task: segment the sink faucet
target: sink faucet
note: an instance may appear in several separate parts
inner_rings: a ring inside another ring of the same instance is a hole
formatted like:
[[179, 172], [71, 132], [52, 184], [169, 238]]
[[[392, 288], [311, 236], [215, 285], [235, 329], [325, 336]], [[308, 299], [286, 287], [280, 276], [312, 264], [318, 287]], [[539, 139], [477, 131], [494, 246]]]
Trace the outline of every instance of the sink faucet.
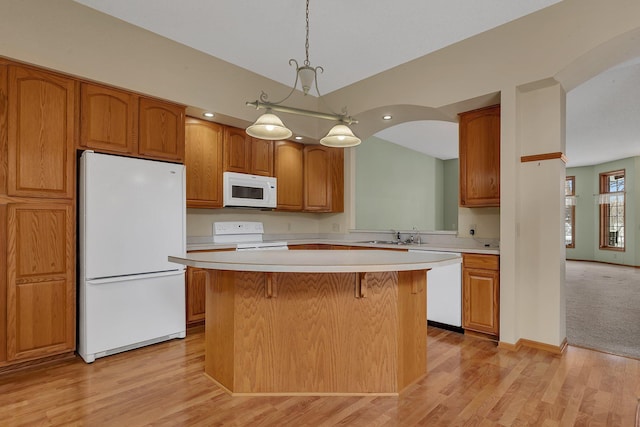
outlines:
[[414, 227], [416, 226], [412, 227], [412, 233], [409, 238], [409, 242], [412, 243], [422, 244], [421, 243], [421, 239], [420, 234], [416, 227]]

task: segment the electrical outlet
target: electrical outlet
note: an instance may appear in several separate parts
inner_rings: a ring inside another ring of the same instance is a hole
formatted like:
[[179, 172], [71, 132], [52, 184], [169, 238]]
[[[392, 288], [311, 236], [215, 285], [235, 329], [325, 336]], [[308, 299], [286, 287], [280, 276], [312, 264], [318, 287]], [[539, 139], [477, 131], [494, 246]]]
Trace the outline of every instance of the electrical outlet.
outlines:
[[476, 224], [472, 224], [470, 226], [469, 233], [472, 237], [473, 236], [476, 234], [477, 228]]

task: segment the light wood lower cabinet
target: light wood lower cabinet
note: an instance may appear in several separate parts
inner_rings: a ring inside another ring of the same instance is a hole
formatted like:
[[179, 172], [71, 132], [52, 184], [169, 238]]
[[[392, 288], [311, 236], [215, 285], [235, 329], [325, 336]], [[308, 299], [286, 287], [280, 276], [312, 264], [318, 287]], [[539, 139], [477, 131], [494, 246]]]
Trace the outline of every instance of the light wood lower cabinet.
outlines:
[[463, 329], [490, 335], [497, 338], [499, 334], [499, 256], [495, 255], [463, 254]]
[[187, 267], [186, 298], [186, 320], [187, 324], [192, 324], [204, 321], [205, 317], [206, 288], [208, 277], [207, 270], [191, 267]]
[[10, 203], [6, 206], [7, 242], [7, 360], [12, 361], [33, 359], [75, 350], [75, 344], [75, 210], [73, 202], [43, 202], [34, 203]]
[[[233, 393], [241, 394], [266, 393], [285, 394], [398, 393], [426, 373], [426, 270], [394, 272], [340, 273], [285, 273], [243, 272], [210, 270], [211, 279], [207, 287], [207, 320], [205, 342], [205, 373]], [[366, 298], [353, 296], [359, 280], [366, 289]]]

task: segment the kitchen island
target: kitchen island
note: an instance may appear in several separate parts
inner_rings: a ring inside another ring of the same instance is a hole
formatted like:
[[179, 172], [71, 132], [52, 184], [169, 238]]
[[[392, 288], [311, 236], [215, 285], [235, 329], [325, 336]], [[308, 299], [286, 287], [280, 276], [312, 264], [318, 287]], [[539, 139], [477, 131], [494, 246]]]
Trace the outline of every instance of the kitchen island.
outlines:
[[205, 332], [205, 373], [231, 394], [396, 394], [426, 374], [426, 271], [434, 267], [460, 262], [460, 258], [447, 255], [374, 250], [343, 251], [337, 250], [299, 250], [290, 251], [205, 252], [189, 254], [185, 257], [169, 257], [170, 261], [194, 267], [208, 269]]

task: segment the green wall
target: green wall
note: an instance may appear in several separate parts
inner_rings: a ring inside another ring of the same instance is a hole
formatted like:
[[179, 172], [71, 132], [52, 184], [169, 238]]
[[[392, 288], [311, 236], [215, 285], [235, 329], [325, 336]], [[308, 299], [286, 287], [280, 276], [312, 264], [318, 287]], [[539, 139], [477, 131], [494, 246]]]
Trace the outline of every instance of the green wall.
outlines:
[[[457, 224], [457, 161], [444, 161], [406, 148], [375, 137], [371, 137], [355, 148], [356, 166], [355, 198], [356, 228], [362, 230], [409, 230], [415, 227], [420, 230], [436, 230], [451, 229], [452, 224]], [[450, 206], [451, 200], [455, 200], [456, 209], [454, 214]], [[455, 183], [450, 182], [452, 176], [455, 176]], [[450, 215], [455, 215], [451, 219], [444, 219]], [[450, 195], [452, 186], [456, 191]]]
[[443, 212], [443, 230], [458, 230], [459, 174], [459, 163], [458, 159], [443, 160], [444, 171], [443, 200], [444, 211]]
[[[636, 206], [640, 196], [637, 173], [640, 169], [640, 157], [633, 157], [591, 166], [572, 168], [566, 168], [566, 176], [575, 176], [576, 197], [575, 223], [576, 221], [575, 248], [566, 250], [566, 257], [570, 259], [598, 261], [626, 265], [640, 266], [639, 252], [636, 245], [640, 242], [640, 213]], [[599, 173], [625, 169], [625, 185], [626, 189], [625, 200], [625, 252], [599, 249], [599, 209], [595, 195], [599, 193]]]

